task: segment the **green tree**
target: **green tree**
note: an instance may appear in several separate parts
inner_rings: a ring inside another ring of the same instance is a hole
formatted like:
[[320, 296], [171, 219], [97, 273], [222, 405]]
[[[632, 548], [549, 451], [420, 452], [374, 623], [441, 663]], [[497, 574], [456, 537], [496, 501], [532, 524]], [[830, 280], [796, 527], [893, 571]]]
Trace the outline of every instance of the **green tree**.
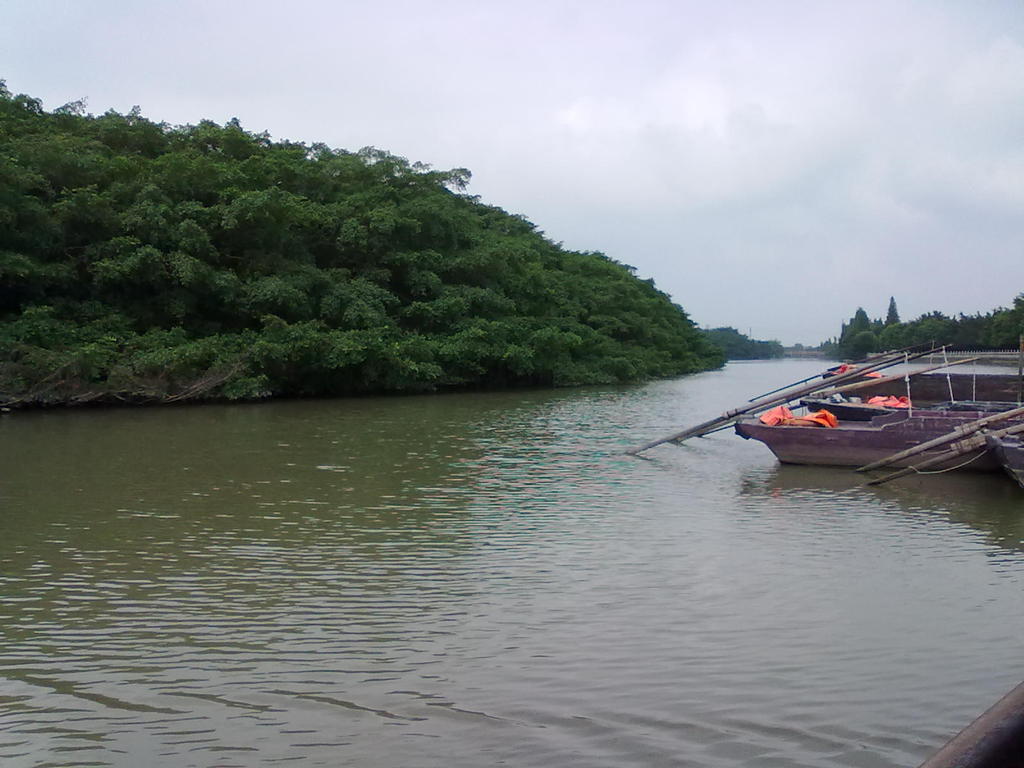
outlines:
[[713, 344], [722, 350], [728, 360], [745, 360], [781, 358], [784, 354], [784, 350], [780, 342], [774, 340], [770, 341], [753, 340], [730, 326], [703, 331], [705, 337]]
[[900, 319], [896, 303], [894, 297], [890, 297], [887, 313], [884, 323], [885, 327], [900, 323]]
[[999, 348], [1016, 347], [1019, 342], [1020, 335], [1024, 333], [1024, 292], [1016, 297], [1012, 309], [997, 309], [991, 317], [989, 325], [984, 336], [985, 343], [993, 347]]
[[[1014, 299], [1013, 308], [999, 308], [987, 314], [948, 316], [939, 311], [932, 311], [908, 322], [871, 323], [860, 308], [852, 320], [843, 324], [839, 343], [834, 346], [835, 354], [853, 358], [869, 344], [869, 337], [859, 335], [869, 329], [876, 335], [875, 346], [872, 351], [930, 344], [957, 346], [967, 348], [997, 348], [1016, 347], [1020, 336], [1024, 331], [1024, 293]], [[893, 299], [890, 299], [890, 316], [895, 315]], [[826, 342], [822, 346], [823, 350], [831, 342]]]
[[837, 351], [840, 356], [847, 358], [856, 358], [861, 357], [866, 353], [874, 350], [864, 348], [869, 343], [877, 344], [877, 337], [873, 331], [873, 326], [864, 309], [859, 306], [850, 321], [843, 324], [837, 346]]
[[724, 356], [652, 282], [603, 254], [571, 252], [545, 238], [532, 223], [464, 194], [468, 170], [439, 171], [372, 147], [355, 152], [283, 141], [245, 131], [237, 120], [173, 127], [146, 119], [138, 111], [90, 116], [79, 102], [48, 113], [36, 98], [11, 94], [0, 81], [0, 402], [33, 403], [229, 398], [432, 390], [441, 388], [615, 382], [676, 375], [719, 366]]
[[861, 358], [876, 350], [878, 345], [878, 339], [873, 331], [869, 330], [865, 330], [858, 333], [850, 339], [848, 347], [850, 356], [857, 358]]

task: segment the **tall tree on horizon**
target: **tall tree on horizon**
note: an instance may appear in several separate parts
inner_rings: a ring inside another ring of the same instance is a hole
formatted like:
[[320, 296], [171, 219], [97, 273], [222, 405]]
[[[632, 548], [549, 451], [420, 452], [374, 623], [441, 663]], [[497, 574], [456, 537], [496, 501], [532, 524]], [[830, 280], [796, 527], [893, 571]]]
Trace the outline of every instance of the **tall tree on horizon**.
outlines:
[[898, 324], [901, 322], [894, 297], [891, 296], [886, 317], [884, 324], [886, 327], [891, 325]]

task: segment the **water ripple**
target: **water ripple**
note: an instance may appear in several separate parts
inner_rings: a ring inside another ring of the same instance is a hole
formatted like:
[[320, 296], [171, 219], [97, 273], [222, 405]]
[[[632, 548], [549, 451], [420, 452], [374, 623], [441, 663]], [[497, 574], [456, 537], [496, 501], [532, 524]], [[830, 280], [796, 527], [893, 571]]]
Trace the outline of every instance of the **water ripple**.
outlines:
[[[902, 766], [915, 764], [1022, 677], [1016, 641], [1024, 630], [1024, 525], [1014, 488], [975, 477], [942, 476], [872, 491], [849, 474], [778, 466], [764, 449], [722, 433], [686, 446], [655, 449], [645, 461], [622, 455], [622, 448], [762, 391], [772, 370], [783, 382], [807, 375], [784, 365], [740, 368], [636, 388], [275, 404], [257, 407], [33, 414], [4, 422], [13, 450], [0, 447], [6, 534], [0, 545], [0, 759], [7, 765], [270, 765], [481, 766]], [[63, 472], [52, 472], [52, 456], [76, 457]]]

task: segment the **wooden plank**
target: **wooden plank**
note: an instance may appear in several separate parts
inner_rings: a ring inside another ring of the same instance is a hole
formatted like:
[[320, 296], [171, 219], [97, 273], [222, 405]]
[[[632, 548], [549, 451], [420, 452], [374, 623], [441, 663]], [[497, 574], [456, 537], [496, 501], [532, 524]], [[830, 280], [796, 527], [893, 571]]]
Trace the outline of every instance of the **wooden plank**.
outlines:
[[962, 437], [968, 436], [994, 423], [1018, 416], [1024, 415], [1024, 407], [1002, 412], [960, 425], [954, 430], [946, 434], [855, 469], [858, 473], [881, 468], [903, 459], [908, 458]]
[[[985, 434], [970, 437], [958, 443], [954, 443], [949, 450], [927, 459], [916, 465], [904, 468], [885, 476], [868, 481], [864, 485], [871, 486], [879, 485], [915, 472], [923, 470], [956, 458], [974, 450], [986, 448]], [[989, 434], [996, 437], [1024, 433], [1024, 424], [1021, 424], [993, 432]]]

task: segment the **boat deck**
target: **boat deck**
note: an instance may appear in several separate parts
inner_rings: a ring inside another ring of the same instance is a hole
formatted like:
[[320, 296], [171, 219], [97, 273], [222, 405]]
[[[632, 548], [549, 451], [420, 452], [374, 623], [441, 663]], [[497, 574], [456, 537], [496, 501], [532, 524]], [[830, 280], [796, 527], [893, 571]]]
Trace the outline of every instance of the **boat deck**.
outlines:
[[1006, 473], [1024, 489], [1024, 441], [1018, 436], [1004, 436], [1000, 437], [989, 435], [986, 439], [987, 444], [993, 454], [999, 462]]

